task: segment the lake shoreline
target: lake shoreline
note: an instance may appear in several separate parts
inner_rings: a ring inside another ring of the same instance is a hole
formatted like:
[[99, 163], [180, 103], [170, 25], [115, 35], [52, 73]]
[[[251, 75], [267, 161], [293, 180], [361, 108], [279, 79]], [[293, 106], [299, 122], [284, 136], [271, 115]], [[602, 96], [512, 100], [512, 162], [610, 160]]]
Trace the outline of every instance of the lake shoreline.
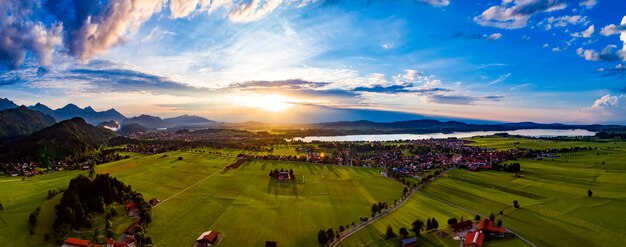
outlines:
[[503, 133], [515, 136], [531, 137], [538, 138], [567, 137], [586, 137], [593, 136], [597, 133], [583, 129], [518, 129], [520, 130], [496, 131], [475, 131], [463, 132], [441, 133], [409, 134], [373, 134], [351, 135], [317, 136], [295, 137], [297, 138], [288, 139], [288, 141], [300, 141], [308, 143], [315, 141], [328, 142], [373, 141], [384, 141], [407, 140], [441, 139], [452, 138], [467, 138], [479, 136], [488, 136]]

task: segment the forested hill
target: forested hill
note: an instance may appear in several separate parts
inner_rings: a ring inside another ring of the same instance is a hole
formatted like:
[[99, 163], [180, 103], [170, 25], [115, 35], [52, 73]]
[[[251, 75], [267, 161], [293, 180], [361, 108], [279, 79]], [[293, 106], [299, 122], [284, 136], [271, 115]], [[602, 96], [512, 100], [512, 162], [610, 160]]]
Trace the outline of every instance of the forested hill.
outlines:
[[87, 123], [81, 118], [73, 118], [53, 125], [20, 139], [6, 143], [1, 147], [3, 151], [0, 155], [0, 160], [7, 161], [23, 161], [25, 160], [38, 161], [42, 159], [44, 152], [53, 160], [57, 160], [68, 156], [78, 157], [104, 144], [116, 134], [111, 131], [103, 128], [95, 127]]

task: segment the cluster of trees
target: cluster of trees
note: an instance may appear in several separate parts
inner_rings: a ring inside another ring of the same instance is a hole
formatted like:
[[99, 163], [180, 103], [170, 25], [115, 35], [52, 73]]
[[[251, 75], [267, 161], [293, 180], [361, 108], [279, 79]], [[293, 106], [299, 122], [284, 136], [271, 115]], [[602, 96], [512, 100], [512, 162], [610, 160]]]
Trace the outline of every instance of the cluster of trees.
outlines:
[[[402, 238], [406, 238], [409, 234], [409, 230], [410, 231], [414, 232], [417, 237], [424, 231], [428, 231], [438, 229], [439, 224], [435, 218], [428, 218], [425, 224], [423, 220], [418, 219], [412, 222], [410, 230], [405, 227], [401, 227], [398, 232]], [[386, 229], [385, 233], [381, 234], [384, 239], [394, 238], [398, 236], [394, 231], [390, 224]], [[449, 222], [453, 219], [456, 223], [456, 218], [452, 218], [447, 222]]]
[[60, 193], [66, 191], [63, 189], [51, 189], [53, 190], [48, 190], [48, 193], [46, 199], [50, 199], [56, 195]]
[[30, 229], [30, 233], [31, 235], [34, 234], [34, 227], [35, 227], [37, 222], [37, 218], [39, 214], [41, 207], [37, 207], [34, 211], [29, 214], [29, 216], [28, 221]]
[[108, 236], [113, 236], [113, 231], [110, 222], [111, 218], [118, 214], [114, 208], [107, 210], [107, 205], [117, 202], [121, 204], [127, 201], [131, 201], [137, 205], [143, 222], [150, 223], [152, 219], [151, 210], [151, 205], [145, 201], [140, 193], [133, 191], [131, 187], [113, 177], [108, 174], [94, 174], [90, 177], [81, 175], [71, 180], [59, 203], [55, 207], [55, 217], [53, 233], [57, 240], [62, 240], [70, 228], [77, 229], [81, 227], [93, 227], [93, 219], [95, 213], [106, 213], [107, 221], [105, 227]]
[[[277, 169], [270, 171], [269, 176], [273, 178], [278, 179], [279, 174], [282, 172], [286, 172], [287, 171], [282, 168], [281, 167], [280, 171]], [[291, 168], [289, 171], [289, 179], [295, 179], [294, 171]]]
[[508, 163], [510, 164], [505, 163], [503, 164], [496, 164], [492, 166], [492, 170], [506, 171], [507, 172], [514, 173], [518, 173], [521, 169], [521, 165], [518, 163]]
[[428, 219], [426, 223], [426, 231], [435, 230], [433, 229], [438, 229], [439, 225], [439, 224], [435, 218], [431, 218], [433, 219]]
[[319, 230], [318, 233], [317, 237], [318, 239], [318, 243], [323, 246], [327, 246], [328, 245], [334, 241], [340, 238], [340, 232], [335, 232], [332, 227], [330, 227], [326, 230]]
[[373, 217], [377, 214], [381, 213], [384, 210], [388, 209], [388, 204], [385, 202], [380, 202], [372, 204], [371, 208], [372, 216]]

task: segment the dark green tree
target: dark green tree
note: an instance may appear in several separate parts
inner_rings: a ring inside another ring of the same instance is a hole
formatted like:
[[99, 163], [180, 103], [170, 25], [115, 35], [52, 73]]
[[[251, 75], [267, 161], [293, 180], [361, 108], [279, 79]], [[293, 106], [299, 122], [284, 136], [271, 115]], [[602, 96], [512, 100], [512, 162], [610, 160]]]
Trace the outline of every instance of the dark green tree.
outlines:
[[328, 242], [328, 236], [325, 230], [319, 230], [317, 235], [318, 243], [323, 246], [325, 246]]
[[394, 232], [392, 227], [389, 225], [388, 224], [385, 235], [386, 237], [386, 239], [394, 238], [397, 237], [396, 233]]
[[401, 238], [406, 238], [409, 234], [408, 230], [404, 227], [401, 227], [399, 230], [399, 234], [403, 237]]
[[326, 234], [328, 238], [329, 241], [333, 241], [335, 237], [335, 233], [332, 227], [329, 227], [326, 232]]
[[419, 220], [415, 220], [412, 224], [412, 229], [411, 229], [416, 235], [420, 235], [420, 233], [423, 229], [425, 225], [423, 221], [418, 219]]

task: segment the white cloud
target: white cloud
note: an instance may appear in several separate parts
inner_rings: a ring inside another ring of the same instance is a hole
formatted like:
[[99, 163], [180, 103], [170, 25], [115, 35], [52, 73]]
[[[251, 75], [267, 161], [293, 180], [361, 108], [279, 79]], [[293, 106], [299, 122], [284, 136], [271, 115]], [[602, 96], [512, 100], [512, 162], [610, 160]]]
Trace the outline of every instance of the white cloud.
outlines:
[[490, 85], [497, 84], [504, 81], [511, 76], [511, 73], [507, 73], [507, 74], [502, 75], [497, 78], [497, 79], [490, 82], [487, 84]]
[[590, 25], [589, 28], [581, 32], [576, 32], [571, 34], [572, 37], [579, 37], [586, 38], [590, 38], [595, 31], [595, 27], [594, 25]]
[[555, 47], [551, 49], [553, 52], [560, 52], [565, 50], [567, 48], [559, 47]]
[[618, 123], [623, 124], [626, 120], [626, 95], [613, 95], [607, 94], [598, 99], [594, 101], [593, 105], [578, 111], [576, 115], [578, 119], [586, 122], [607, 123]]
[[473, 18], [475, 22], [483, 26], [488, 26], [506, 29], [517, 29], [526, 27], [531, 16], [538, 13], [545, 12], [549, 12], [564, 9], [567, 7], [566, 3], [560, 1], [548, 0], [502, 0], [501, 5], [493, 6], [484, 11], [482, 14]]
[[622, 20], [620, 25], [611, 24], [606, 26], [601, 29], [600, 33], [605, 36], [609, 36], [618, 34], [622, 33], [623, 34], [626, 30], [626, 16], [624, 16]]
[[567, 15], [566, 16], [554, 17], [550, 17], [545, 19], [538, 24], [540, 25], [544, 25], [545, 30], [549, 30], [553, 28], [561, 27], [565, 27], [569, 25], [576, 25], [581, 24], [588, 23], [587, 17], [586, 16], [576, 15], [571, 16]]
[[543, 43], [545, 44], [541, 47], [546, 48], [550, 47], [549, 46], [549, 44], [547, 43]]
[[495, 33], [490, 35], [486, 38], [489, 40], [497, 40], [501, 38], [502, 38], [503, 35], [500, 33]]
[[581, 6], [583, 6], [587, 8], [587, 9], [591, 9], [592, 8], [597, 4], [597, 0], [584, 0], [578, 4]]
[[447, 6], [451, 3], [450, 2], [449, 0], [418, 0], [421, 2], [427, 3], [433, 6], [438, 7], [442, 7]]

